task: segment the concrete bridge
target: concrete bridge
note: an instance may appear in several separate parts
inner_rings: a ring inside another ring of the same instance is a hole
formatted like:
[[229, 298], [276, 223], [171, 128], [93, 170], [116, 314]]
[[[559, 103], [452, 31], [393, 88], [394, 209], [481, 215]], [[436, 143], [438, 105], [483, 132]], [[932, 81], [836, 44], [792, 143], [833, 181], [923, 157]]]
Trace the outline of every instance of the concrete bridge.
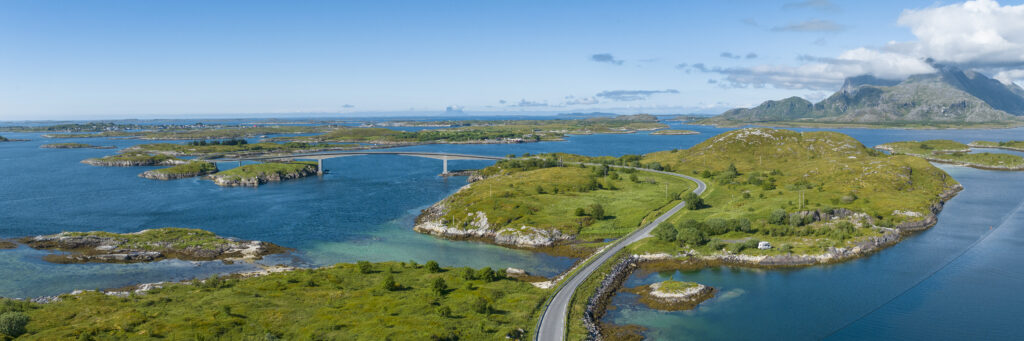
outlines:
[[206, 160], [213, 162], [226, 162], [237, 161], [240, 165], [242, 161], [263, 161], [304, 160], [316, 160], [318, 164], [318, 174], [323, 174], [324, 170], [323, 164], [323, 160], [335, 158], [368, 155], [397, 155], [427, 158], [442, 160], [442, 174], [448, 174], [448, 160], [494, 160], [494, 161], [507, 159], [506, 157], [437, 152], [420, 152], [410, 151], [406, 152], [398, 151], [346, 151], [342, 152], [313, 153], [264, 155], [249, 157], [242, 157]]

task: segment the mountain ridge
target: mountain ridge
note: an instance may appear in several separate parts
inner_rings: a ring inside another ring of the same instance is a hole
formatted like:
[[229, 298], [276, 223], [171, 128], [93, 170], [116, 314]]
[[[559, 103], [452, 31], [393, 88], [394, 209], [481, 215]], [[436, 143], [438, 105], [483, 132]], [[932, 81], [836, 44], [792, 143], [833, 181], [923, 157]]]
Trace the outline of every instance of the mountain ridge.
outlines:
[[705, 124], [722, 124], [786, 122], [793, 123], [886, 124], [911, 125], [915, 124], [966, 125], [1001, 123], [1024, 123], [1024, 90], [1014, 84], [1008, 85], [975, 71], [965, 71], [953, 66], [933, 64], [938, 72], [926, 74], [913, 75], [903, 80], [883, 79], [868, 75], [847, 78], [840, 90], [815, 104], [800, 97], [766, 101], [755, 107], [731, 109], [720, 115], [698, 122]]

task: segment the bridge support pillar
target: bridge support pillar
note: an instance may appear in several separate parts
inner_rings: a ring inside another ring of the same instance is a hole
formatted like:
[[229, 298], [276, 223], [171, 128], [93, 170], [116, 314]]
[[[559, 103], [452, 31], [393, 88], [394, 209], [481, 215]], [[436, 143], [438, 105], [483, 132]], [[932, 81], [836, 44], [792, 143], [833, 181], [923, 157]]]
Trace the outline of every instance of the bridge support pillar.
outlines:
[[447, 156], [446, 156], [442, 158], [443, 164], [443, 170], [442, 175], [444, 175], [448, 174], [448, 161]]
[[323, 163], [323, 159], [317, 159], [318, 164], [317, 173], [318, 175], [322, 175], [324, 174]]

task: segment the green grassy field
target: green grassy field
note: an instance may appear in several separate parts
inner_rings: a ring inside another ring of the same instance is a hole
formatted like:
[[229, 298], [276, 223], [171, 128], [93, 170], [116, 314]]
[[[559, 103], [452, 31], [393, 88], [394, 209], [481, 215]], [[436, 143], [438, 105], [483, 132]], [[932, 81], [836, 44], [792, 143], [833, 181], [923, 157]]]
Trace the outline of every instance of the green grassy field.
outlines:
[[[974, 167], [1010, 169], [1024, 169], [1024, 157], [1016, 155], [1001, 153], [967, 153], [969, 146], [958, 142], [947, 140], [931, 140], [927, 141], [910, 141], [890, 143], [876, 146], [880, 149], [890, 150], [894, 153], [913, 155], [940, 162], [963, 164]], [[1011, 143], [1003, 143], [1008, 147], [1016, 144]], [[1012, 146], [1005, 149], [1013, 149]], [[998, 149], [999, 144], [995, 143]]]
[[90, 292], [73, 296], [64, 296], [59, 303], [37, 304], [7, 300], [0, 301], [0, 311], [21, 311], [30, 318], [26, 333], [18, 340], [106, 340], [162, 339], [177, 340], [314, 340], [336, 339], [359, 340], [457, 340], [484, 340], [505, 339], [506, 335], [518, 336], [519, 328], [530, 334], [540, 313], [540, 305], [549, 293], [524, 282], [504, 278], [488, 270], [469, 270], [473, 275], [467, 277], [465, 268], [444, 268], [435, 273], [427, 266], [390, 262], [364, 265], [340, 264], [332, 267], [277, 273], [255, 278], [233, 279], [213, 278], [190, 285], [173, 284], [142, 294], [119, 297]]
[[688, 282], [669, 280], [665, 280], [667, 281], [662, 281], [659, 287], [659, 291], [670, 293], [680, 293], [684, 292], [689, 289], [697, 287], [700, 284], [693, 282]]
[[[504, 161], [481, 171], [489, 177], [445, 199], [448, 210], [444, 216], [445, 220], [458, 227], [469, 227], [470, 216], [483, 211], [493, 229], [527, 226], [548, 229], [556, 229], [584, 240], [619, 237], [628, 233], [657, 216], [657, 211], [669, 208], [678, 201], [678, 194], [692, 191], [694, 183], [672, 176], [611, 168], [606, 172], [600, 167], [581, 167], [573, 165], [523, 170], [519, 161]], [[595, 203], [603, 208], [603, 216], [597, 217], [592, 214], [592, 207]]]

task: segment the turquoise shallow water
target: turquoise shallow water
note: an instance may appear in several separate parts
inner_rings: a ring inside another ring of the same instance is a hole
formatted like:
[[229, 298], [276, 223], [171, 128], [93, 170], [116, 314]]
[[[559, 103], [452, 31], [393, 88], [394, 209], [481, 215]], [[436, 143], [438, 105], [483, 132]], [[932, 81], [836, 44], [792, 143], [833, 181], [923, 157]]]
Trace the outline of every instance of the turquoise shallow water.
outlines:
[[[39, 144], [56, 142], [33, 134], [2, 133], [11, 138], [28, 138], [34, 141], [0, 144], [0, 239], [73, 230], [135, 231], [151, 227], [176, 226], [204, 228], [226, 236], [270, 241], [297, 249], [294, 254], [270, 257], [262, 263], [313, 266], [360, 260], [435, 261], [454, 266], [520, 267], [540, 275], [553, 275], [567, 268], [574, 260], [477, 243], [442, 240], [411, 231], [412, 220], [420, 210], [464, 186], [465, 178], [441, 178], [438, 160], [393, 156], [354, 157], [326, 160], [329, 175], [252, 188], [220, 188], [207, 181], [192, 179], [165, 182], [142, 179], [135, 176], [150, 167], [108, 168], [80, 164], [81, 159], [112, 154], [112, 150], [39, 150]], [[1024, 285], [1024, 271], [1014, 262], [1023, 243], [1024, 218], [1017, 208], [1024, 198], [1024, 173], [985, 171], [942, 165], [968, 188], [946, 206], [938, 225], [874, 256], [843, 264], [797, 270], [773, 271], [716, 268], [687, 273], [635, 274], [627, 285], [638, 285], [669, 276], [700, 281], [723, 289], [720, 295], [692, 312], [666, 313], [644, 309], [626, 293], [615, 298], [618, 308], [605, 317], [610, 322], [644, 324], [653, 339], [707, 339], [928, 338], [1014, 338], [1024, 332], [1014, 319], [1024, 311], [1017, 289]], [[0, 296], [17, 297], [48, 295], [79, 289], [108, 288], [144, 282], [187, 279], [211, 274], [254, 269], [255, 265], [173, 261], [126, 265], [99, 264], [59, 265], [41, 261], [44, 252], [24, 248], [0, 251]], [[646, 134], [574, 136], [567, 141], [508, 145], [443, 145], [410, 147], [402, 149], [500, 155], [559, 151], [589, 155], [635, 154], [675, 148], [687, 148], [727, 129], [685, 126], [673, 122], [673, 127], [700, 130], [701, 135], [655, 136]], [[1022, 139], [1024, 129], [951, 131], [842, 129], [869, 146], [898, 140], [947, 138], [960, 141]], [[112, 139], [74, 139], [65, 141], [126, 147], [143, 141]], [[488, 161], [451, 161], [451, 169], [485, 167]]]

